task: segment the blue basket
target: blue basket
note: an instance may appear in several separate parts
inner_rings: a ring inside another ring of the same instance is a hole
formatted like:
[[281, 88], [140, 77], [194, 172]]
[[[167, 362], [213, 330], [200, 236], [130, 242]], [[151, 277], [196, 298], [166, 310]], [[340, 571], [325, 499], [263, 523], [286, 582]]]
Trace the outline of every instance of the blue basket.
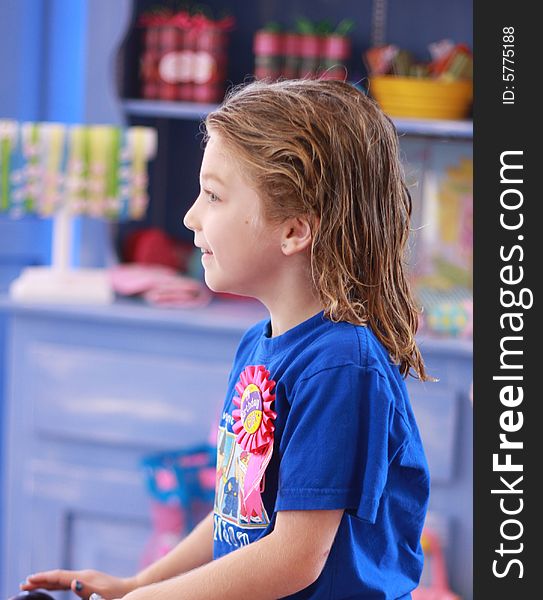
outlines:
[[178, 503], [182, 509], [186, 512], [187, 528], [191, 529], [198, 521], [200, 516], [204, 516], [212, 508], [215, 494], [216, 447], [204, 444], [180, 450], [164, 452], [153, 454], [144, 458], [141, 463], [144, 471], [148, 490], [154, 500], [163, 503]]

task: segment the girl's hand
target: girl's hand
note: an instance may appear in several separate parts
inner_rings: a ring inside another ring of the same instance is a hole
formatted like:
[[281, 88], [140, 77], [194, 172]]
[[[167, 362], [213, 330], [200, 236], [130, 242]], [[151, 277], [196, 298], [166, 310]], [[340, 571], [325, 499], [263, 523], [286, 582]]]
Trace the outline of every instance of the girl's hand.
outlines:
[[93, 570], [72, 571], [62, 570], [54, 570], [32, 574], [20, 586], [21, 590], [28, 591], [36, 589], [55, 590], [71, 590], [80, 597], [87, 599], [93, 592], [97, 593], [106, 600], [123, 597], [136, 587], [134, 579], [130, 578], [123, 579]]

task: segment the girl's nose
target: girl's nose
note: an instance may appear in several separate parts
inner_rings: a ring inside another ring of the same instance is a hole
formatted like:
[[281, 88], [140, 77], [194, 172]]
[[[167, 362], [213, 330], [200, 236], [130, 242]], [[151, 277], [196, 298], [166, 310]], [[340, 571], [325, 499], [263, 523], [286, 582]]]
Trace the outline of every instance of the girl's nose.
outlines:
[[192, 231], [196, 231], [200, 228], [199, 221], [198, 221], [196, 208], [197, 200], [196, 200], [184, 216], [183, 223], [185, 227]]

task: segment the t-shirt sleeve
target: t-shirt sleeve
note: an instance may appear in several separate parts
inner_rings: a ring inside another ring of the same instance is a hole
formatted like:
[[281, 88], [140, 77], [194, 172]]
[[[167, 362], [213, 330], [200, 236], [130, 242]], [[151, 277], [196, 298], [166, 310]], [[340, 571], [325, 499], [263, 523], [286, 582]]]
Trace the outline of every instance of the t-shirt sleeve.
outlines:
[[403, 432], [390, 435], [396, 426], [393, 393], [385, 377], [377, 371], [354, 365], [328, 368], [300, 381], [292, 392], [291, 407], [281, 439], [278, 495], [275, 510], [345, 509], [358, 518], [374, 523], [387, 478], [389, 463], [402, 445]]

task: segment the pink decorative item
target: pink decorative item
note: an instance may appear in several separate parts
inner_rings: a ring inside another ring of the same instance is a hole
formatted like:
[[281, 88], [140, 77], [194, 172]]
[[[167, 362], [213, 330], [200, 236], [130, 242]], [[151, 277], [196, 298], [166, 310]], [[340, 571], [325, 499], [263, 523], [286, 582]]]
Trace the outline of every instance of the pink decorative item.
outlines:
[[319, 79], [346, 80], [347, 76], [347, 71], [346, 64], [350, 58], [351, 54], [351, 41], [349, 37], [342, 35], [331, 34], [324, 37], [322, 41], [321, 58], [323, 60], [322, 71]]
[[176, 272], [172, 269], [168, 267], [156, 265], [143, 265], [134, 263], [132, 264], [122, 264], [109, 268], [109, 274], [114, 290], [119, 294], [128, 296], [142, 293], [147, 291], [153, 287], [176, 276]]
[[142, 566], [147, 566], [167, 553], [199, 523], [212, 510], [215, 491], [216, 457], [216, 446], [203, 444], [180, 450], [149, 455], [142, 460], [146, 483], [151, 497], [151, 513], [152, 531], [145, 547], [141, 562]]
[[150, 304], [166, 308], [188, 308], [205, 306], [211, 301], [211, 294], [205, 286], [197, 281], [186, 276], [176, 275], [175, 277], [152, 288], [143, 294], [144, 299]]
[[211, 299], [211, 293], [202, 283], [192, 278], [178, 274], [172, 269], [163, 266], [134, 264], [121, 264], [109, 269], [110, 280], [114, 291], [119, 294], [128, 296], [141, 294], [146, 302], [156, 306], [175, 308], [185, 308], [203, 306], [207, 305]]
[[427, 561], [431, 561], [431, 582], [429, 586], [420, 586], [412, 592], [412, 600], [461, 600], [459, 596], [455, 594], [450, 590], [447, 575], [445, 561], [440, 542], [436, 534], [427, 528], [425, 528], [422, 537], [422, 543]]
[[162, 503], [154, 501], [151, 504], [151, 518], [153, 531], [145, 546], [141, 560], [141, 566], [145, 567], [151, 564], [172, 550], [184, 536], [185, 526], [185, 516], [183, 508], [177, 502], [167, 503]]
[[272, 392], [276, 382], [270, 379], [270, 374], [263, 365], [247, 367], [241, 374], [238, 382], [235, 387], [237, 394], [232, 401], [238, 408], [233, 410], [232, 415], [234, 419], [233, 431], [237, 436], [236, 440], [243, 450], [242, 455], [247, 461], [247, 469], [241, 491], [242, 508], [243, 514], [249, 518], [260, 515], [262, 502], [260, 493], [264, 490], [264, 473], [273, 453], [274, 431], [273, 421], [278, 415], [270, 408], [276, 397]]
[[254, 74], [257, 79], [263, 79], [276, 80], [282, 75], [282, 71], [285, 41], [285, 35], [278, 31], [267, 30], [263, 29], [255, 32], [253, 39], [253, 49], [255, 60]]

